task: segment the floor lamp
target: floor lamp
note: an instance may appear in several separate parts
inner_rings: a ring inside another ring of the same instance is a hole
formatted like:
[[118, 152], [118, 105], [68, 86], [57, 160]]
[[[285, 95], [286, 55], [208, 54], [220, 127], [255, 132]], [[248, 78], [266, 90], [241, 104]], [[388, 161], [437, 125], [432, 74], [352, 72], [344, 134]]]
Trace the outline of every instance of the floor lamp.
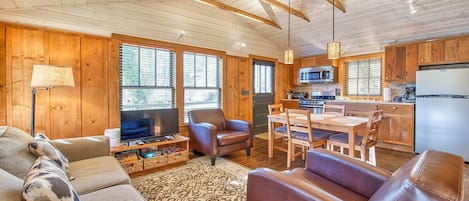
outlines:
[[35, 117], [35, 106], [36, 90], [47, 90], [51, 88], [60, 87], [75, 87], [74, 83], [72, 67], [63, 67], [47, 65], [34, 65], [33, 70], [31, 82], [32, 92], [32, 96], [31, 119], [31, 136], [34, 137]]

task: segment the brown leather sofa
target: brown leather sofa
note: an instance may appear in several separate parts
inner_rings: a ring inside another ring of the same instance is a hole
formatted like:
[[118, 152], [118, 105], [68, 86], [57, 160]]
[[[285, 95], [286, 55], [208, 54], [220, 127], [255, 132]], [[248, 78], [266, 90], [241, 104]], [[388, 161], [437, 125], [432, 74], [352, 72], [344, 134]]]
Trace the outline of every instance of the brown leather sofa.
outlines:
[[250, 154], [250, 149], [252, 146], [252, 125], [246, 121], [240, 120], [226, 120], [224, 115], [221, 109], [208, 109], [206, 110], [194, 110], [189, 112], [190, 145], [193, 149], [206, 155], [211, 157], [211, 165], [215, 164], [216, 156], [221, 156], [239, 150], [245, 149], [248, 157]]
[[265, 168], [259, 168], [250, 172], [248, 177], [247, 192], [247, 201], [300, 201], [323, 200], [373, 200], [377, 201], [406, 200], [412, 201], [421, 200], [463, 200], [463, 192], [464, 162], [461, 157], [448, 153], [430, 150], [423, 153], [408, 162], [393, 173], [380, 169], [357, 160], [321, 149], [315, 149], [307, 153], [306, 168], [297, 168], [287, 172], [280, 172]]

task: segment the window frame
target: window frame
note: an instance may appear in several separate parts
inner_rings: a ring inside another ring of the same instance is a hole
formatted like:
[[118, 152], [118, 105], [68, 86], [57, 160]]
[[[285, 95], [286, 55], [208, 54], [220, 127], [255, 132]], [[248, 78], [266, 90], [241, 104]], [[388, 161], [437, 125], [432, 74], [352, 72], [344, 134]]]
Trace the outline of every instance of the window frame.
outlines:
[[[383, 84], [383, 60], [384, 60], [382, 56], [375, 56], [373, 57], [362, 57], [354, 59], [348, 59], [343, 61], [344, 71], [344, 95], [349, 96], [363, 97], [365, 96], [370, 97], [368, 96], [373, 96], [377, 97], [382, 96]], [[359, 75], [359, 71], [357, 71], [357, 78], [353, 78], [353, 79], [357, 79], [357, 89], [356, 87], [357, 94], [350, 94], [348, 93], [349, 85], [348, 83], [349, 79], [349, 63], [352, 62], [357, 62], [357, 68], [359, 68], [359, 62], [362, 61], [367, 61], [368, 63], [368, 75], [366, 78], [368, 85], [367, 83], [368, 94], [359, 94], [359, 92], [358, 83], [360, 79]], [[369, 94], [370, 90], [370, 79], [373, 78], [378, 78], [374, 76], [370, 76], [371, 71], [370, 68], [371, 60], [379, 60], [380, 66], [379, 73], [379, 93], [377, 94]]]
[[[176, 92], [177, 61], [177, 53], [174, 49], [163, 47], [157, 47], [150, 45], [129, 43], [125, 42], [121, 42], [119, 45], [119, 107], [120, 111], [133, 111], [138, 110], [153, 109], [151, 108], [141, 108], [125, 109], [123, 105], [123, 90], [128, 89], [171, 89], [171, 106], [166, 108], [177, 108], [176, 101], [177, 103], [176, 96], [177, 90]], [[137, 57], [138, 63], [138, 85], [123, 85], [123, 81], [122, 50], [122, 46], [130, 46], [138, 48], [138, 53]], [[145, 85], [141, 86], [141, 67], [140, 62], [141, 58], [140, 51], [141, 53], [141, 48], [152, 49], [155, 57], [154, 64], [155, 75], [154, 86], [149, 86]], [[172, 63], [170, 69], [170, 75], [169, 86], [164, 86], [158, 85], [158, 80], [157, 65], [158, 61], [157, 52], [158, 50], [170, 52], [172, 59], [171, 58]]]
[[[218, 108], [222, 110], [223, 102], [222, 103], [223, 98], [222, 89], [223, 85], [223, 81], [224, 75], [223, 77], [224, 58], [222, 55], [209, 53], [210, 52], [203, 52], [188, 50], [184, 50], [182, 53], [182, 79], [183, 77], [182, 84], [182, 92], [183, 96], [182, 100], [183, 122], [188, 123], [189, 122], [185, 120], [188, 116], [188, 109], [186, 112], [186, 96], [185, 98], [186, 89], [193, 90], [203, 89], [212, 90], [216, 90], [218, 94], [217, 107], [212, 109]], [[191, 54], [194, 58], [193, 69], [194, 75], [193, 86], [185, 86], [185, 79], [184, 75], [185, 71], [185, 67], [184, 58], [186, 54]], [[195, 77], [196, 73], [196, 60], [197, 55], [203, 55], [205, 58], [205, 85], [204, 87], [200, 86], [198, 87], [196, 82], [197, 82]], [[217, 59], [217, 63], [216, 76], [217, 74], [216, 86], [212, 87], [208, 85], [208, 57], [213, 57]]]

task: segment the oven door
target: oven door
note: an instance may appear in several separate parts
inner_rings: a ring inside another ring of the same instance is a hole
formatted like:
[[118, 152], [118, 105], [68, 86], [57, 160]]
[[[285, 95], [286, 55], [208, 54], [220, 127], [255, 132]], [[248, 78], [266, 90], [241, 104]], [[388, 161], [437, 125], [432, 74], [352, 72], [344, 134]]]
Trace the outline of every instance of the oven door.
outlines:
[[306, 109], [311, 110], [312, 113], [317, 114], [321, 114], [323, 109], [323, 106], [321, 105], [300, 105], [299, 108], [302, 109]]

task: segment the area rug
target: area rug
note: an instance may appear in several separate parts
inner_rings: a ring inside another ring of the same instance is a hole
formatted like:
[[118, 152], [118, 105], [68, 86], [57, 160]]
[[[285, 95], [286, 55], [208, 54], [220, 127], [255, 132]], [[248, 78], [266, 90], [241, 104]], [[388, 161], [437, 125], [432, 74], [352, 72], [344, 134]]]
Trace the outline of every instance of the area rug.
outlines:
[[188, 161], [186, 165], [162, 171], [139, 177], [132, 180], [132, 184], [137, 188], [148, 201], [216, 201], [220, 200], [229, 201], [242, 201], [246, 199], [246, 190], [247, 176], [250, 169], [220, 157], [217, 157], [215, 166], [210, 166], [210, 157], [199, 157]]

